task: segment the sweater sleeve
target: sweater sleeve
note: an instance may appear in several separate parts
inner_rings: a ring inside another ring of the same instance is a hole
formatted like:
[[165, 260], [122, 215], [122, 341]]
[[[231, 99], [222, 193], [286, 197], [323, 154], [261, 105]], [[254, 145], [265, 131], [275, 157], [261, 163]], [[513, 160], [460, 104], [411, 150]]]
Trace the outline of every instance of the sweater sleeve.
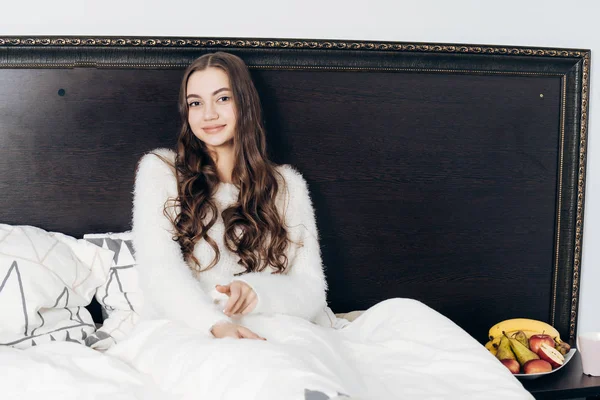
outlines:
[[280, 168], [286, 183], [287, 191], [283, 207], [284, 218], [291, 242], [288, 254], [288, 268], [286, 274], [251, 273], [243, 275], [235, 279], [249, 284], [257, 294], [258, 304], [251, 314], [268, 313], [278, 313], [301, 317], [308, 320], [313, 320], [316, 316], [326, 305], [326, 291], [327, 287], [323, 269], [314, 212], [306, 182], [300, 174], [287, 165]]
[[[147, 317], [170, 319], [184, 323], [193, 328], [206, 332], [216, 323], [222, 321], [231, 321], [222, 312], [216, 309], [208, 295], [204, 292], [184, 260], [179, 244], [173, 240], [173, 224], [164, 214], [164, 207], [167, 199], [176, 197], [177, 193], [176, 179], [172, 168], [154, 154], [147, 154], [140, 160], [135, 181], [133, 213], [133, 240], [140, 277], [140, 282], [148, 307]], [[174, 161], [174, 152], [166, 150], [157, 150], [156, 152], [170, 161]]]

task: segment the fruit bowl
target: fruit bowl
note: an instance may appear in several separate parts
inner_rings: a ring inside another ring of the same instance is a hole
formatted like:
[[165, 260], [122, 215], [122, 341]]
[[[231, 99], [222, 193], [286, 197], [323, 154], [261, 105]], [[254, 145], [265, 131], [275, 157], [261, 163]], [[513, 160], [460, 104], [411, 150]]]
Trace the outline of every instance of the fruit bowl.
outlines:
[[540, 373], [532, 374], [515, 374], [516, 377], [523, 380], [529, 380], [536, 379], [543, 376], [551, 374], [559, 370], [565, 366], [571, 359], [577, 350], [573, 348], [566, 354], [565, 355], [565, 360], [563, 364], [559, 367], [556, 368], [549, 372]]

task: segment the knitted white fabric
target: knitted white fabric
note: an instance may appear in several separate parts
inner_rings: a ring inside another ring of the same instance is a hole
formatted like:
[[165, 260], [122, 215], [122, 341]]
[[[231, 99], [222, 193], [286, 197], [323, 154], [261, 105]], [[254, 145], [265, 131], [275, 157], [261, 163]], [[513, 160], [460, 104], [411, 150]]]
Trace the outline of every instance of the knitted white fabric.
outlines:
[[[196, 278], [184, 260], [178, 243], [172, 240], [174, 227], [164, 213], [165, 201], [177, 197], [177, 187], [174, 172], [165, 162], [153, 154], [147, 154], [140, 161], [135, 184], [133, 218], [134, 245], [140, 273], [140, 281], [146, 302], [143, 315], [152, 318], [166, 318], [181, 321], [192, 327], [208, 332], [215, 322], [231, 320], [222, 313], [226, 297], [214, 291], [217, 284], [225, 285], [236, 279], [248, 283], [258, 295], [258, 303], [252, 314], [286, 314], [314, 321], [326, 311], [326, 283], [323, 270], [313, 209], [306, 182], [296, 170], [286, 165], [277, 168], [283, 178], [277, 200], [277, 206], [283, 217], [292, 243], [287, 250], [289, 267], [286, 274], [271, 274], [272, 270], [235, 276], [244, 270], [238, 263], [239, 257], [224, 245], [224, 225], [220, 213], [237, 199], [239, 192], [236, 185], [221, 183], [214, 196], [219, 212], [217, 221], [208, 234], [217, 244], [220, 250], [220, 260], [211, 270], [200, 273]], [[214, 257], [214, 252], [206, 241], [199, 241], [193, 251], [202, 266], [208, 266]], [[175, 153], [164, 148], [153, 151], [170, 161], [174, 160]]]

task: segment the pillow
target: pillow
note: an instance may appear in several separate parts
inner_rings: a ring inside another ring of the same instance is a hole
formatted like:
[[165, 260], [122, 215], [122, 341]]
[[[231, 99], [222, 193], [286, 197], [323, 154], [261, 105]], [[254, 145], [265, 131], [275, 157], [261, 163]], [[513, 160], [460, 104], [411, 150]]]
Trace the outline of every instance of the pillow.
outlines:
[[96, 299], [101, 306], [104, 319], [103, 325], [97, 331], [95, 335], [89, 336], [86, 340], [86, 344], [101, 350], [108, 348], [112, 343], [117, 342], [126, 337], [139, 320], [139, 310], [143, 303], [142, 293], [139, 288], [137, 271], [132, 242], [132, 231], [117, 233], [85, 234], [84, 240], [100, 248], [112, 251], [113, 255], [110, 268], [106, 282], [96, 292]]
[[0, 322], [0, 345], [8, 345], [19, 348], [24, 348], [51, 341], [69, 341], [84, 342], [96, 329], [89, 311], [84, 307], [89, 304], [97, 289], [107, 281], [113, 257], [113, 252], [93, 245], [81, 239], [77, 239], [57, 232], [49, 232], [33, 226], [16, 226], [0, 224]]

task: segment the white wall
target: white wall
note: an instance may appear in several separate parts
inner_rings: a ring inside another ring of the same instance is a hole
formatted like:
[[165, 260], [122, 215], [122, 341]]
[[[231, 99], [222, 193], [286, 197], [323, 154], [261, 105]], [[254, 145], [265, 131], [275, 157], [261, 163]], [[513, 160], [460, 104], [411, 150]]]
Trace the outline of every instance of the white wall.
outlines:
[[283, 0], [201, 1], [170, 0], [164, 1], [65, 0], [61, 1], [35, 0], [26, 1], [0, 0], [0, 35], [46, 35], [177, 36], [342, 39], [511, 45], [592, 49], [592, 61], [587, 181], [585, 208], [579, 327], [580, 331], [600, 330], [600, 314], [592, 310], [600, 306], [600, 290], [595, 289], [600, 283], [600, 225], [600, 123], [593, 124], [600, 119], [600, 68], [594, 62], [600, 49], [600, 0], [506, 0], [493, 2], [482, 0], [442, 0], [400, 1], [368, 0], [364, 1], [322, 0], [287, 1]]

